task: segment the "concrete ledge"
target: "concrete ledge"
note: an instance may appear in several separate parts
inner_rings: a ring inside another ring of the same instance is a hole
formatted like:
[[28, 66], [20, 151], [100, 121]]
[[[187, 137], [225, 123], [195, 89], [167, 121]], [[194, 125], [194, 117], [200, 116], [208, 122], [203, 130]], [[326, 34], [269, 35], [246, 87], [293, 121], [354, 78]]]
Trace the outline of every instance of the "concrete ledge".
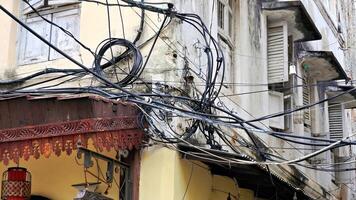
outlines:
[[266, 1], [262, 3], [262, 8], [267, 16], [269, 21], [275, 22], [280, 21], [288, 21], [289, 32], [293, 33], [294, 40], [298, 42], [305, 41], [320, 40], [322, 37], [319, 31], [306, 10], [303, 4], [299, 1]]

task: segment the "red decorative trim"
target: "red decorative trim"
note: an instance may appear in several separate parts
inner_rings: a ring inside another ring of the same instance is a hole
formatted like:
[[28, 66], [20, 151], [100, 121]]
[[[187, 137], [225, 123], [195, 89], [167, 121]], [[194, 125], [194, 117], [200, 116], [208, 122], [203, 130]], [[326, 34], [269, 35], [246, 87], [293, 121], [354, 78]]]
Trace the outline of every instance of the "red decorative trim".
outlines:
[[139, 148], [143, 138], [143, 133], [138, 128], [137, 117], [120, 117], [118, 118], [101, 118], [80, 120], [68, 122], [27, 127], [10, 129], [0, 131], [0, 161], [3, 161], [6, 165], [11, 160], [17, 163], [21, 157], [25, 160], [27, 160], [32, 156], [37, 159], [42, 155], [48, 157], [53, 153], [58, 156], [63, 152], [69, 155], [75, 150], [78, 143], [87, 148], [87, 143], [90, 137], [93, 141], [95, 146], [99, 151], [115, 149], [115, 150]]
[[138, 127], [137, 116], [133, 117], [127, 117], [105, 118], [100, 118], [79, 120], [67, 122], [49, 124], [34, 126], [23, 127], [10, 129], [0, 130], [0, 143], [5, 142], [17, 141], [24, 140], [44, 138], [50, 137], [61, 136], [65, 136], [82, 133], [102, 132], [109, 131], [121, 130], [126, 129], [133, 129]]

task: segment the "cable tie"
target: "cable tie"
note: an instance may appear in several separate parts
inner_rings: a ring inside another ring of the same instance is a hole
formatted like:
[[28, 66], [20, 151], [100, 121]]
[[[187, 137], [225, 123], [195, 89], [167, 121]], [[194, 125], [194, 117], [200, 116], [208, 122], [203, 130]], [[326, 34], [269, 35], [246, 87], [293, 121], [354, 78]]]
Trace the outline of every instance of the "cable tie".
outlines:
[[151, 103], [152, 102], [152, 98], [148, 97], [144, 97], [145, 102], [147, 103]]

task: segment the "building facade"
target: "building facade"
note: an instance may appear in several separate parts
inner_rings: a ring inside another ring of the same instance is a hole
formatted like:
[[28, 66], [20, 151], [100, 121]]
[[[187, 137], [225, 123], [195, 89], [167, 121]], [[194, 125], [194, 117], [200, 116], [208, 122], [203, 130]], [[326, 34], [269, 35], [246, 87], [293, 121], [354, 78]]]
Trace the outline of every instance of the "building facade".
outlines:
[[[79, 193], [71, 185], [81, 183], [99, 185], [95, 192], [112, 199], [168, 200], [291, 199], [356, 199], [354, 146], [355, 114], [352, 109], [356, 106], [354, 84], [356, 2], [349, 0], [295, 0], [291, 1], [257, 0], [180, 0], [140, 2], [135, 1], [45, 0], [14, 1], [0, 0], [2, 10], [0, 14], [1, 28], [0, 80], [1, 92], [0, 145], [1, 159], [5, 164], [0, 167], [1, 173], [11, 166], [25, 166], [32, 174], [32, 194], [54, 199], [72, 199]], [[74, 154], [80, 147], [94, 163]], [[80, 71], [79, 65], [88, 67], [89, 71]], [[98, 157], [92, 156], [91, 151], [100, 152]], [[144, 99], [131, 99], [138, 94]], [[180, 13], [193, 13], [201, 17], [190, 15]], [[216, 121], [217, 116], [227, 119]], [[206, 95], [214, 99], [208, 102]], [[216, 84], [212, 87], [209, 80]], [[36, 32], [36, 36], [28, 30]]]

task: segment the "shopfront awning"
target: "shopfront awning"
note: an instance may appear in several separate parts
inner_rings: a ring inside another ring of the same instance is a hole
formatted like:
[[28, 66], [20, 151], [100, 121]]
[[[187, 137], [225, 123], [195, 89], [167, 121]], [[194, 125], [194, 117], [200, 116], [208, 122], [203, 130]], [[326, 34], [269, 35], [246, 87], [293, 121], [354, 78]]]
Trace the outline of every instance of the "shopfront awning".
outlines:
[[345, 71], [334, 55], [331, 51], [301, 51], [298, 56], [301, 61], [302, 65], [303, 68], [308, 72], [310, 76], [314, 78], [318, 81], [342, 80], [344, 80], [348, 81], [349, 79]]
[[[180, 145], [179, 148], [182, 153], [183, 158], [202, 162], [208, 165], [213, 174], [231, 177], [237, 180], [239, 187], [253, 190], [256, 197], [269, 199], [274, 198], [277, 193], [279, 199], [292, 199], [296, 193], [298, 199], [313, 199], [317, 198], [322, 199], [328, 199], [328, 192], [319, 186], [309, 184], [310, 180], [302, 174], [295, 167], [289, 166], [293, 171], [293, 174], [284, 170], [278, 166], [271, 165], [269, 169], [264, 165], [253, 165], [239, 164], [232, 162], [228, 162], [227, 160], [239, 159], [240, 160], [252, 161], [251, 158], [243, 154], [239, 154], [203, 148], [204, 153], [200, 150], [192, 146]], [[216, 156], [210, 155], [204, 152], [208, 152]], [[218, 158], [218, 157], [226, 159], [224, 160]]]
[[58, 156], [63, 152], [70, 154], [76, 149], [78, 144], [85, 147], [87, 146], [89, 138], [92, 139], [94, 146], [100, 151], [113, 149], [117, 150], [139, 148], [143, 138], [143, 133], [138, 119], [139, 112], [138, 108], [131, 104], [122, 102], [113, 101], [96, 96], [80, 96], [76, 95], [66, 96], [50, 96], [20, 96], [0, 99], [0, 160], [6, 164], [11, 160], [18, 162], [20, 158], [27, 160], [32, 156], [37, 159], [42, 155], [48, 157], [53, 154]]
[[301, 1], [266, 1], [262, 3], [262, 8], [267, 16], [269, 23], [279, 22], [282, 20], [288, 22], [288, 32], [292, 34], [294, 41], [305, 41], [320, 40], [322, 37], [319, 31], [310, 17], [304, 6]]

